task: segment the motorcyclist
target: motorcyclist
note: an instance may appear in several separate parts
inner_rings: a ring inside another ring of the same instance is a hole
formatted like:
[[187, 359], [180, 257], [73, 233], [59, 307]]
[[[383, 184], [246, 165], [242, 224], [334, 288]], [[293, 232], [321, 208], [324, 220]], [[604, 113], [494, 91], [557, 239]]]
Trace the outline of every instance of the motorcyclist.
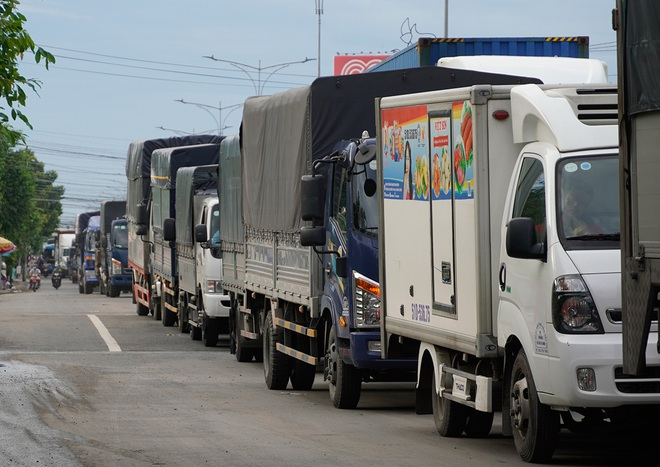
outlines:
[[31, 281], [33, 277], [36, 282], [37, 282], [37, 286], [40, 286], [40, 283], [41, 271], [35, 264], [30, 271], [30, 275], [31, 279], [30, 279]]

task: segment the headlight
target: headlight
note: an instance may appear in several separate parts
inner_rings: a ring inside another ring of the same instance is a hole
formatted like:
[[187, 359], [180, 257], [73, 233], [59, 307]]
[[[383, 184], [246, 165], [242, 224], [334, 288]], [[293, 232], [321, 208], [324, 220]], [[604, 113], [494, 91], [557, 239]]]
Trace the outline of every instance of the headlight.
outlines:
[[354, 273], [354, 279], [355, 301], [354, 305], [355, 313], [355, 322], [357, 327], [375, 327], [380, 326], [380, 289], [379, 284], [357, 273]]
[[113, 275], [117, 275], [122, 273], [122, 269], [121, 264], [120, 262], [114, 259], [112, 259], [111, 270], [111, 274]]
[[207, 288], [206, 292], [209, 293], [221, 293], [223, 292], [222, 281], [220, 280], [208, 280], [207, 283]]
[[553, 287], [553, 324], [556, 330], [561, 333], [567, 333], [595, 334], [604, 332], [597, 310], [592, 297], [582, 278], [576, 275], [574, 276], [563, 276], [555, 279]]

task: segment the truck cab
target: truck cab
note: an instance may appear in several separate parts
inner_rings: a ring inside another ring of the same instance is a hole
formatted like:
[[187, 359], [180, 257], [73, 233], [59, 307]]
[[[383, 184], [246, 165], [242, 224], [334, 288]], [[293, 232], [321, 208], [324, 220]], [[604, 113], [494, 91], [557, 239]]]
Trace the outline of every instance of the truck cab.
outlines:
[[122, 291], [129, 292], [132, 287], [132, 274], [128, 266], [128, 237], [127, 222], [125, 218], [112, 220], [109, 234], [109, 238], [105, 237], [101, 237], [101, 247], [106, 250], [105, 257], [108, 264], [105, 265], [104, 272], [107, 276], [104, 280], [106, 295], [110, 297], [118, 297]]

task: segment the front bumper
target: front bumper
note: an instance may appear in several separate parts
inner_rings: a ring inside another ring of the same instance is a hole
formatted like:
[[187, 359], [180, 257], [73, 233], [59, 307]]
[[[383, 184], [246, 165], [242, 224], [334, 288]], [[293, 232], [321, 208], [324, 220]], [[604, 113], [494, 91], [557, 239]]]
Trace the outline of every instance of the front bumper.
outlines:
[[207, 316], [211, 318], [229, 318], [231, 308], [229, 295], [216, 293], [203, 293], [203, 298], [204, 310]]
[[354, 331], [350, 333], [349, 341], [349, 348], [347, 353], [351, 363], [357, 368], [361, 369], [396, 370], [409, 370], [416, 371], [417, 367], [417, 358], [403, 359], [383, 359], [380, 350], [370, 350], [369, 343], [372, 342], [372, 348], [375, 344], [380, 349], [380, 331], [366, 331], [358, 332]]

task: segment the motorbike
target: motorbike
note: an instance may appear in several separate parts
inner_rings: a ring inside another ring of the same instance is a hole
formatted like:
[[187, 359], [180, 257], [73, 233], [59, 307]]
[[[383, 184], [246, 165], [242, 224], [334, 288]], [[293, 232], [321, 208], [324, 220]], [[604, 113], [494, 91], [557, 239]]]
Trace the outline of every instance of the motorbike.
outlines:
[[32, 274], [30, 278], [29, 289], [29, 290], [33, 290], [35, 292], [40, 286], [40, 276], [37, 274]]
[[56, 290], [61, 286], [62, 277], [62, 273], [59, 271], [54, 271], [51, 277], [51, 282], [53, 286]]

